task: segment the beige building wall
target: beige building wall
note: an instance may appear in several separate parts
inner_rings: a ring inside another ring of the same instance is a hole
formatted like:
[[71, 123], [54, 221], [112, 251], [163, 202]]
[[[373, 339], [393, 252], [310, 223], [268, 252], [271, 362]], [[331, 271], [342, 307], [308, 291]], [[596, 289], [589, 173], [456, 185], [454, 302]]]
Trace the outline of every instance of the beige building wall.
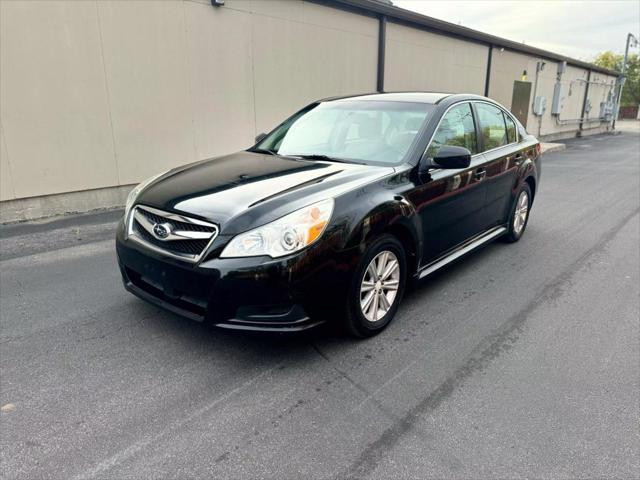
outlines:
[[[247, 148], [258, 133], [268, 131], [293, 112], [321, 97], [372, 92], [377, 88], [378, 19], [301, 0], [226, 0], [225, 7], [212, 8], [210, 0], [0, 0], [0, 202], [0, 222], [121, 205], [130, 186], [154, 174], [185, 163]], [[388, 21], [386, 33], [385, 91], [414, 90], [484, 93], [488, 47]], [[537, 58], [494, 48], [489, 95], [510, 109], [513, 84], [526, 69], [528, 81], [534, 82]], [[576, 123], [561, 125], [550, 114], [557, 64], [548, 60], [539, 80], [538, 93], [547, 97], [547, 111], [540, 121], [529, 112], [528, 130], [539, 135], [573, 134], [578, 128]], [[562, 79], [565, 95], [562, 119], [580, 117], [587, 71], [569, 66]], [[593, 73], [589, 94], [592, 119], [600, 114], [600, 102], [608, 100], [615, 78]], [[603, 126], [598, 122], [588, 124], [594, 131]]]
[[8, 154], [4, 137], [4, 132], [0, 124], [0, 201], [9, 200], [15, 198], [12, 176], [8, 158]]
[[[567, 66], [565, 72], [562, 74], [560, 82], [562, 86], [561, 93], [561, 112], [553, 124], [549, 126], [550, 131], [561, 132], [575, 131], [577, 125], [580, 126], [578, 120], [581, 116], [588, 73], [585, 69]], [[553, 97], [553, 87], [552, 85], [548, 109], [550, 114]]]
[[[592, 72], [591, 77], [592, 84], [590, 84], [588, 98], [591, 104], [591, 110], [589, 113], [588, 118], [598, 118], [600, 115], [600, 103], [605, 102], [615, 94], [615, 85], [616, 79], [615, 77], [599, 73]], [[592, 127], [600, 125], [597, 123], [588, 123]]]
[[385, 91], [403, 91], [410, 90], [483, 94], [489, 47], [389, 22], [386, 29], [385, 62]]
[[535, 69], [536, 59], [531, 57], [502, 49], [494, 48], [492, 54], [492, 58], [490, 76], [490, 83], [488, 96], [501, 104], [507, 108], [511, 108], [513, 86], [513, 82], [521, 79], [526, 70], [526, 80], [533, 82], [533, 77], [535, 74]]
[[2, 180], [2, 199], [19, 198], [74, 190], [89, 189], [118, 184], [118, 174], [114, 157], [114, 147], [109, 117], [109, 101], [101, 51], [102, 44], [96, 2], [56, 1], [45, 1], [0, 2], [0, 120], [3, 136], [2, 157], [3, 177], [8, 176], [11, 184], [6, 186]]
[[[529, 132], [536, 135], [541, 135], [550, 127], [549, 122], [553, 121], [550, 114], [553, 89], [556, 77], [558, 63], [502, 49], [494, 48], [492, 58], [490, 81], [488, 96], [510, 109], [512, 105], [512, 98], [514, 81], [522, 79], [524, 74], [526, 80], [532, 84], [529, 110], [526, 127]], [[534, 115], [532, 106], [536, 81], [536, 65], [538, 61], [545, 61], [545, 68], [539, 75], [536, 95], [544, 95], [547, 99], [547, 110], [542, 119]]]
[[177, 2], [139, 0], [123, 2], [96, 2], [103, 42], [104, 69], [110, 100], [110, 113], [116, 156], [119, 184], [133, 183], [153, 173], [195, 160], [191, 107], [189, 99], [189, 66], [186, 51], [186, 22], [183, 3]]
[[[184, 2], [185, 12], [189, 85], [189, 101], [193, 124], [194, 158], [202, 159], [241, 149], [251, 144], [255, 134], [254, 91], [252, 25], [252, 14], [230, 8], [213, 8], [209, 2]], [[228, 2], [232, 7], [234, 2]]]
[[0, 2], [0, 157], [0, 200], [6, 200], [134, 184], [155, 173], [179, 165], [251, 146], [256, 134], [272, 128], [290, 114], [319, 97], [375, 91], [377, 64], [377, 20], [298, 0], [227, 0], [224, 8], [213, 8], [208, 0], [35, 0]]
[[378, 23], [376, 19], [304, 2], [294, 2], [297, 6], [281, 1], [281, 16], [273, 17], [266, 2], [252, 2], [254, 10], [253, 23], [256, 133], [269, 131], [289, 115], [312, 101], [329, 96], [373, 92], [376, 88], [378, 36]]
[[[514, 81], [520, 80], [526, 71], [526, 80], [532, 83], [529, 112], [527, 120], [527, 130], [535, 135], [544, 136], [552, 136], [572, 133], [578, 131], [588, 74], [587, 70], [568, 65], [561, 77], [562, 91], [562, 109], [559, 116], [551, 115], [554, 87], [557, 80], [559, 63], [552, 61], [514, 52], [494, 48], [492, 58], [489, 97], [497, 101], [506, 107], [511, 108]], [[590, 84], [588, 97], [592, 104], [590, 118], [598, 118], [600, 102], [606, 100], [606, 95], [612, 90], [615, 78], [592, 72], [591, 81], [606, 79], [611, 83], [607, 86]], [[546, 112], [540, 117], [533, 115], [534, 90], [536, 95], [546, 97]], [[539, 73], [536, 87], [536, 65], [540, 60], [545, 62], [544, 69]], [[584, 125], [585, 130], [602, 127], [600, 122], [592, 122]]]
[[[554, 86], [557, 79], [557, 71], [559, 64], [555, 62], [545, 60], [545, 65], [544, 70], [538, 76], [537, 94], [546, 97], [546, 111], [542, 116], [538, 117], [533, 115], [533, 107], [529, 111], [529, 131], [538, 136], [547, 135], [561, 131], [562, 127], [557, 124], [555, 116], [551, 115]], [[533, 58], [533, 66], [529, 78], [533, 83], [531, 103], [533, 101], [533, 88], [535, 88], [535, 63], [541, 59]], [[576, 130], [575, 124], [571, 129]]]

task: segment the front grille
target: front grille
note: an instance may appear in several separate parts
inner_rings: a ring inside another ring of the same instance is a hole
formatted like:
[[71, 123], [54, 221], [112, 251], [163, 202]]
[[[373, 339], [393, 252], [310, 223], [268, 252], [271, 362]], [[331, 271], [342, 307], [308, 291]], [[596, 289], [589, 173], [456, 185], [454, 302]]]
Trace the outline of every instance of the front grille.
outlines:
[[[188, 261], [195, 262], [201, 258], [218, 233], [218, 227], [213, 224], [172, 213], [166, 212], [153, 208], [139, 205], [132, 210], [129, 222], [129, 237], [149, 247], [160, 250], [168, 254]], [[158, 237], [154, 230], [156, 225], [162, 225], [168, 228], [169, 233], [167, 237], [163, 238]]]
[[217, 231], [215, 226], [208, 226], [180, 221], [175, 219], [164, 217], [151, 212], [144, 207], [138, 206], [137, 210], [154, 224], [161, 223], [170, 223], [175, 229], [188, 231], [211, 232]]
[[168, 250], [168, 251], [181, 254], [196, 255], [200, 254], [206, 247], [210, 240], [184, 240], [164, 241], [156, 239], [152, 234], [146, 231], [137, 220], [134, 219], [134, 230], [141, 238], [157, 247]]

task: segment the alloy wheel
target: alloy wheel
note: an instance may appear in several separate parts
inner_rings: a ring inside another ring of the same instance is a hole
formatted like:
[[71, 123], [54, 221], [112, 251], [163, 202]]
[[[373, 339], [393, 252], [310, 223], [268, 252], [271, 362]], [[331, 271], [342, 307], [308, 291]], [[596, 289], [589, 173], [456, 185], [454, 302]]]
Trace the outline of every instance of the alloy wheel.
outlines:
[[394, 253], [388, 250], [384, 250], [374, 257], [369, 264], [365, 272], [361, 283], [360, 292], [360, 305], [363, 316], [370, 322], [376, 322], [383, 318], [391, 308], [397, 296], [400, 283], [400, 265], [398, 259]]
[[527, 191], [523, 190], [520, 194], [517, 201], [515, 210], [514, 214], [513, 225], [514, 232], [518, 235], [522, 232], [526, 223], [529, 207], [529, 200]]

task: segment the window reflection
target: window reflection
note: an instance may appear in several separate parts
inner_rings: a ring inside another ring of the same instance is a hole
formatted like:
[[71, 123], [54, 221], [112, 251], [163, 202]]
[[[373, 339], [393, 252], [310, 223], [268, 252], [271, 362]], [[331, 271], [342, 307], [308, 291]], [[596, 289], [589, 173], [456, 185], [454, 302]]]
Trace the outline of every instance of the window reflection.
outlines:
[[257, 147], [272, 151], [281, 155], [302, 156], [322, 155], [343, 160], [351, 160], [361, 163], [385, 165], [396, 165], [403, 161], [433, 108], [431, 104], [404, 102], [351, 100], [340, 100], [318, 104], [289, 119], [263, 140]]
[[498, 108], [485, 103], [477, 103], [476, 108], [483, 137], [484, 146], [484, 150], [490, 150], [508, 144], [507, 131], [505, 125], [505, 120], [502, 111]]
[[464, 103], [450, 109], [444, 116], [433, 138], [428, 152], [428, 156], [435, 157], [439, 149], [444, 145], [458, 146], [466, 148], [473, 154], [478, 153], [477, 148], [477, 139], [471, 107], [469, 103]]

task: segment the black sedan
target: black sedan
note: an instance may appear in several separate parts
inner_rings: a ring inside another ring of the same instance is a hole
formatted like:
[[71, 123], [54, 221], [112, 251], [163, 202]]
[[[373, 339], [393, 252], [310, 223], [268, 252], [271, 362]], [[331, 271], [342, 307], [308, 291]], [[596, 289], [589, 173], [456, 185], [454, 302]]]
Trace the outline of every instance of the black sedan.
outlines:
[[131, 191], [117, 234], [117, 252], [125, 287], [137, 296], [187, 317], [230, 329], [270, 331], [299, 331], [329, 320], [341, 322], [355, 336], [371, 336], [381, 331], [394, 317], [408, 282], [428, 275], [495, 238], [515, 243], [523, 235], [539, 182], [541, 146], [505, 108], [483, 96], [430, 93], [390, 93], [326, 99], [303, 108], [266, 135], [258, 135], [256, 145], [244, 151], [179, 167], [144, 182]]

